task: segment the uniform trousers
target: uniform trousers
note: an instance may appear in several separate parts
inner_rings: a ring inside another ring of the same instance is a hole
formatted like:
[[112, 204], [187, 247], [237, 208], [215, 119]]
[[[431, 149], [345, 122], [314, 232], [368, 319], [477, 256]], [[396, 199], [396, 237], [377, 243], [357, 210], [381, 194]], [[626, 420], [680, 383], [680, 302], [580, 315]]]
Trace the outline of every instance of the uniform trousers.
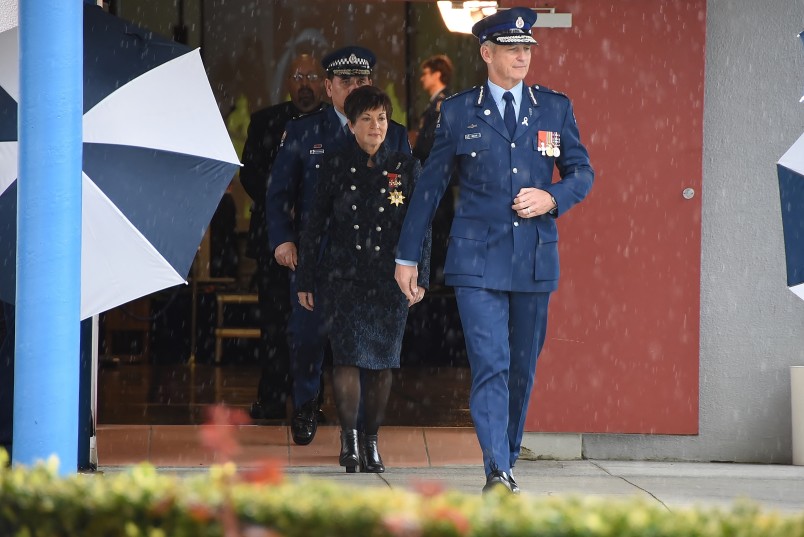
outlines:
[[288, 273], [289, 269], [279, 266], [271, 254], [266, 251], [257, 255], [257, 269], [256, 273], [259, 305], [261, 334], [259, 355], [262, 369], [258, 387], [258, 401], [270, 408], [283, 407], [291, 386], [290, 375], [290, 361], [286, 328], [291, 307], [288, 298], [289, 288]]
[[510, 472], [519, 455], [526, 414], [534, 381], [537, 358], [544, 344], [550, 292], [512, 292], [466, 287], [455, 287], [455, 293], [468, 353], [472, 378], [470, 397], [470, 410], [482, 451], [486, 475], [495, 470]]
[[321, 378], [326, 342], [325, 328], [320, 307], [316, 307], [312, 312], [302, 307], [298, 300], [297, 287], [295, 272], [290, 273], [290, 296], [291, 310], [287, 327], [288, 343], [290, 358], [290, 368], [293, 381], [293, 390], [294, 404], [296, 408], [316, 397], [321, 389]]

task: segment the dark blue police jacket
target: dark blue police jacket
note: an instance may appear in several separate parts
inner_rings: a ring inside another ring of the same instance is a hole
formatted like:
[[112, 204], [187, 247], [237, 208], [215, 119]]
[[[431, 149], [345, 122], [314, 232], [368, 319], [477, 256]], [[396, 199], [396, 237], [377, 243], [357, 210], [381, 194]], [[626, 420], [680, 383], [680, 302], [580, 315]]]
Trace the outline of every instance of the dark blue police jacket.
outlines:
[[[455, 95], [443, 103], [433, 149], [425, 165], [406, 216], [397, 250], [397, 259], [420, 261], [425, 234], [453, 171], [458, 173], [460, 191], [450, 234], [444, 272], [446, 285], [521, 292], [548, 292], [556, 289], [559, 273], [556, 217], [565, 213], [589, 193], [594, 177], [587, 151], [581, 142], [570, 100], [562, 94], [537, 85], [524, 86], [516, 132], [511, 137], [487, 86], [482, 85]], [[558, 212], [531, 218], [520, 218], [512, 208], [514, 198], [522, 187], [535, 187], [549, 192], [556, 200]], [[554, 166], [558, 168], [560, 180], [552, 183]]]
[[[281, 146], [271, 171], [266, 198], [266, 215], [269, 244], [272, 252], [279, 245], [286, 242], [298, 242], [299, 234], [313, 205], [318, 171], [325, 155], [343, 148], [353, 135], [344, 132], [333, 106], [288, 122]], [[405, 127], [398, 123], [391, 121], [388, 126], [385, 142], [389, 149], [412, 154]]]

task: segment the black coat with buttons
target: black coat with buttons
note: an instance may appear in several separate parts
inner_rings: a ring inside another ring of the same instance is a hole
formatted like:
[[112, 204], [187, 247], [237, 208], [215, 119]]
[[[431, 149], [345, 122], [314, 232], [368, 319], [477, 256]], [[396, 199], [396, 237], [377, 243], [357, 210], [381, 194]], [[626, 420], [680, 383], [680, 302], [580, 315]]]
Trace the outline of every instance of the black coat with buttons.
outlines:
[[[340, 279], [378, 283], [383, 280], [389, 282], [389, 292], [401, 293], [394, 279], [396, 246], [412, 192], [421, 170], [418, 160], [404, 153], [389, 150], [386, 144], [382, 144], [374, 157], [374, 167], [368, 167], [369, 156], [353, 140], [349, 147], [326, 157], [320, 169], [313, 206], [301, 235], [297, 277], [298, 291], [303, 292], [314, 292], [316, 281]], [[420, 259], [418, 284], [429, 288], [430, 253], [431, 239], [428, 231]]]

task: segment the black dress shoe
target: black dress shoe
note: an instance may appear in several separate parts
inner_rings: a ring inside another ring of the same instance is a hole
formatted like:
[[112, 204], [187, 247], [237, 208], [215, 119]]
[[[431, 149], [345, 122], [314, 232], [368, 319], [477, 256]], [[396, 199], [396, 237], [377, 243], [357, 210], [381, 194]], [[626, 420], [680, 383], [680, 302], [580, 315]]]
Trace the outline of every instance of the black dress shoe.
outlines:
[[309, 445], [313, 440], [317, 430], [317, 415], [318, 407], [316, 398], [313, 398], [295, 410], [291, 423], [291, 429], [293, 441], [299, 445]]
[[378, 435], [363, 435], [361, 439], [361, 471], [371, 473], [383, 473], [385, 468], [378, 449]]
[[339, 464], [345, 467], [347, 473], [354, 473], [360, 462], [359, 456], [358, 433], [356, 429], [341, 429], [341, 449], [339, 457]]
[[518, 485], [514, 479], [513, 473], [513, 469], [511, 469], [511, 471], [508, 475], [508, 479], [510, 484], [511, 492], [516, 495], [520, 495], [520, 489]]
[[486, 483], [481, 491], [485, 494], [493, 490], [499, 489], [511, 493], [512, 489], [509, 475], [505, 472], [496, 470], [488, 474]]

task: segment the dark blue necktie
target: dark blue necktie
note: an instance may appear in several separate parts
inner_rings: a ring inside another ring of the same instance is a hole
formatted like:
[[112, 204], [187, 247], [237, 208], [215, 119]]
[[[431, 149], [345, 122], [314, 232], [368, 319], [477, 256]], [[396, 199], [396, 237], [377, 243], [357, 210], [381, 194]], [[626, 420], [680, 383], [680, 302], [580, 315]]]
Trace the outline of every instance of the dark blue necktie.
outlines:
[[514, 98], [511, 92], [507, 91], [503, 94], [503, 99], [505, 100], [504, 117], [504, 123], [511, 137], [513, 138], [516, 128], [516, 117], [513, 102]]

